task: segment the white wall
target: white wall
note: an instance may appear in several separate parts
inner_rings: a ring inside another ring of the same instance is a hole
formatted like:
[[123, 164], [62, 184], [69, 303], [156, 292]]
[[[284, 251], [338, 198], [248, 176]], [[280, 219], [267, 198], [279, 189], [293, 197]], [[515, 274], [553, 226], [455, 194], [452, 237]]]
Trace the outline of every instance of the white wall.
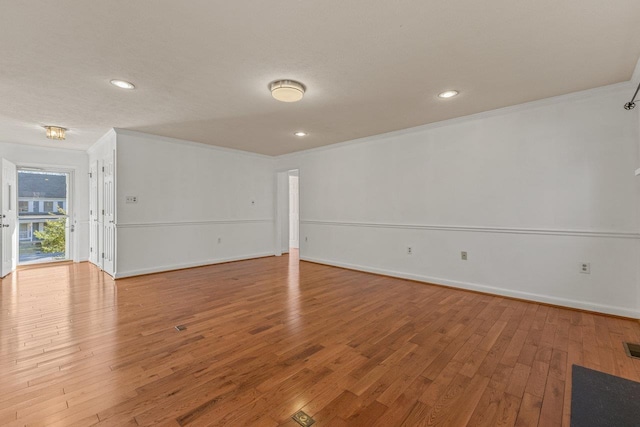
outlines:
[[[0, 142], [0, 158], [4, 158], [20, 166], [47, 167], [62, 169], [73, 170], [74, 174], [73, 189], [73, 215], [72, 220], [75, 226], [75, 231], [73, 235], [73, 260], [77, 262], [88, 260], [88, 157], [86, 152], [56, 148], [47, 148], [35, 146]], [[51, 142], [54, 147], [55, 142]]]
[[[303, 259], [459, 287], [640, 318], [638, 264], [640, 246], [638, 201], [640, 180], [633, 175], [638, 165], [638, 116], [622, 109], [632, 85], [622, 84], [584, 92], [328, 147], [279, 157], [276, 166], [278, 170], [300, 168], [301, 255]], [[579, 273], [580, 262], [591, 262], [591, 275]], [[461, 261], [460, 251], [468, 251], [468, 261]], [[413, 254], [407, 255], [407, 246], [412, 246]]]
[[[117, 194], [117, 254], [116, 277], [121, 277], [274, 254], [274, 159], [270, 157], [117, 129], [117, 168], [116, 172]], [[126, 203], [126, 196], [137, 196], [138, 203]]]

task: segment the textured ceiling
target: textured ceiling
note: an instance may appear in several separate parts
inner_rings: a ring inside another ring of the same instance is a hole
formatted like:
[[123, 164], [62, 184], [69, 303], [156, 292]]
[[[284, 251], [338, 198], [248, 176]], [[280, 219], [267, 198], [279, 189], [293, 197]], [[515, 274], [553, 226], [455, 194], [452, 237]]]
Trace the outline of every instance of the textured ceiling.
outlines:
[[[270, 1], [80, 0], [0, 0], [0, 141], [86, 149], [112, 126], [271, 155], [276, 155], [405, 128], [571, 92], [629, 80], [640, 53], [637, 24], [640, 20], [640, 0], [559, 0], [514, 1], [368, 0], [274, 0]], [[270, 98], [267, 83], [280, 78], [298, 79], [308, 86], [307, 96], [299, 103], [285, 105]], [[46, 141], [41, 125], [52, 124], [69, 127], [67, 142]], [[134, 91], [117, 90], [108, 83], [111, 78], [130, 80], [138, 86]], [[452, 88], [459, 90], [462, 95], [445, 101], [437, 100], [437, 93]], [[295, 130], [306, 130], [310, 135], [303, 139], [292, 136]]]

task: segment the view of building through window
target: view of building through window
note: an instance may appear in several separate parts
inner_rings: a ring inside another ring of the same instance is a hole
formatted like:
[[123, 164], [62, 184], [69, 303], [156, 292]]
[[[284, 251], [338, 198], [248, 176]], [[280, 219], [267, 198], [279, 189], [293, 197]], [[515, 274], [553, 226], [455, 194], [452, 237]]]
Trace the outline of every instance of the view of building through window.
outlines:
[[18, 170], [18, 211], [19, 233], [19, 263], [24, 264], [34, 262], [42, 262], [62, 260], [66, 260], [68, 234], [67, 219], [68, 202], [67, 198], [68, 186], [68, 174], [64, 173], [26, 170]]

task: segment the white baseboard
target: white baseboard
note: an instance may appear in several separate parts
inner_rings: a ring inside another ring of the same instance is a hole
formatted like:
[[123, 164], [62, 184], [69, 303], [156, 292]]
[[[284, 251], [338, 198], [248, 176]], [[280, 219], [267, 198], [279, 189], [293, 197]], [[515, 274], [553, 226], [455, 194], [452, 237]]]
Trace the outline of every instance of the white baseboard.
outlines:
[[475, 291], [490, 294], [549, 304], [620, 316], [637, 319], [640, 319], [640, 312], [627, 308], [593, 303], [591, 302], [574, 300], [507, 289], [473, 283], [420, 275], [371, 267], [327, 260], [304, 256], [300, 256], [300, 260], [306, 261], [354, 270], [423, 282], [455, 288]]
[[150, 268], [120, 272], [116, 272], [113, 277], [117, 279], [155, 273], [198, 267], [223, 263], [228, 262], [238, 261], [259, 258], [270, 256], [274, 256], [274, 252], [263, 252], [265, 253], [260, 253], [245, 255], [234, 257], [213, 259], [190, 263], [186, 263], [170, 265], [158, 266]]

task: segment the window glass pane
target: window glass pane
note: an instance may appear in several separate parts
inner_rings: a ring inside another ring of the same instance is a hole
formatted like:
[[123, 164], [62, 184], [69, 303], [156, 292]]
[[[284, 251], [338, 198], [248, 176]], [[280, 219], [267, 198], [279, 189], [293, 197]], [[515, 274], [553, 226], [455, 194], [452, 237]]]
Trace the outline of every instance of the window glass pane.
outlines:
[[69, 230], [66, 226], [66, 218], [60, 218], [59, 208], [66, 212], [67, 201], [67, 191], [69, 175], [67, 173], [47, 171], [29, 171], [18, 169], [18, 198], [19, 206], [18, 213], [20, 241], [19, 246], [19, 264], [25, 264], [39, 262], [48, 262], [67, 259], [67, 243]]

